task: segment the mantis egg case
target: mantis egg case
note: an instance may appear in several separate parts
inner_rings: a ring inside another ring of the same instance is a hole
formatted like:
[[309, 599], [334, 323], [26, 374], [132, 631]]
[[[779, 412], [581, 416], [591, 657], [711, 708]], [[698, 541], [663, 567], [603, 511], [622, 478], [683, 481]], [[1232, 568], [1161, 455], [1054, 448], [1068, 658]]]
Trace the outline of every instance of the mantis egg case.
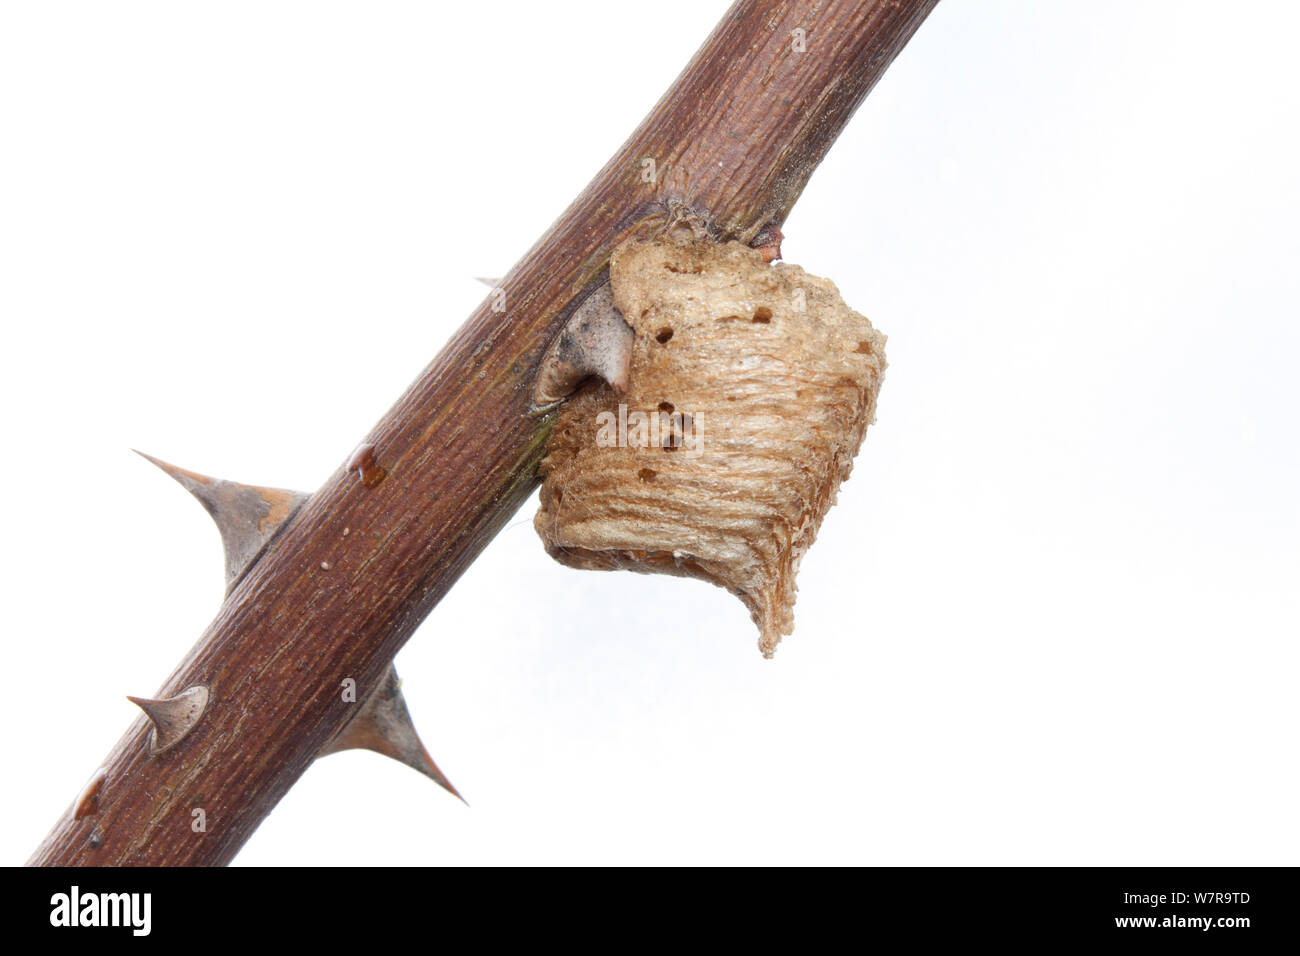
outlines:
[[634, 332], [625, 388], [621, 392], [594, 379], [561, 407], [540, 469], [544, 479], [535, 526], [549, 554], [569, 567], [623, 569], [703, 578], [734, 593], [745, 603], [760, 631], [759, 648], [767, 658], [792, 629], [796, 571], [872, 423], [884, 366], [884, 338], [866, 318], [846, 306], [833, 283], [787, 264], [767, 265], [762, 252], [735, 242], [663, 238], [623, 243], [611, 258], [610, 283], [614, 306]]

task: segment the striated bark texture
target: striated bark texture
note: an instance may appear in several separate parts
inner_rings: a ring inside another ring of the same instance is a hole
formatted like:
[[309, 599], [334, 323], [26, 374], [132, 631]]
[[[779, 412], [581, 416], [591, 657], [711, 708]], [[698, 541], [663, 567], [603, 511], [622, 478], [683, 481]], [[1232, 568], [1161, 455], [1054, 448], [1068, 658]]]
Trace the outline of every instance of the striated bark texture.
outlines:
[[[340, 697], [341, 681], [354, 678], [364, 700], [416, 627], [537, 485], [537, 464], [555, 415], [531, 410], [534, 377], [546, 347], [606, 267], [613, 249], [628, 235], [652, 233], [675, 217], [691, 216], [715, 238], [751, 241], [767, 226], [779, 225], [852, 113], [938, 0], [847, 0], [837, 3], [742, 0], [733, 6], [662, 100], [593, 181], [501, 282], [505, 296], [487, 299], [363, 441], [371, 446], [363, 467], [340, 467], [282, 527], [233, 587], [216, 618], [156, 695], [167, 699], [194, 685], [208, 688], [210, 698], [198, 724], [174, 747], [151, 756], [145, 718], [137, 720], [105, 760], [93, 812], [64, 814], [29, 862], [47, 865], [215, 865], [227, 862], [354, 712]], [[197, 809], [205, 811], [205, 832], [192, 828]]]

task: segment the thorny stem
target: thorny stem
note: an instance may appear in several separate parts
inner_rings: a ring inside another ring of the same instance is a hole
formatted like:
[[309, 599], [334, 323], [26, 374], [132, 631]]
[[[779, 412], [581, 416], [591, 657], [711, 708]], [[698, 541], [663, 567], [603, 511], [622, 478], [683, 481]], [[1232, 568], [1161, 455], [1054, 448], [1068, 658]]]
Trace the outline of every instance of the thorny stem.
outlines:
[[[338, 691], [345, 677], [371, 689], [417, 626], [532, 491], [552, 416], [529, 412], [533, 383], [542, 354], [615, 247], [626, 237], [684, 220], [720, 239], [754, 240], [765, 227], [780, 227], [813, 171], [863, 99], [938, 0], [844, 0], [836, 3], [741, 0], [731, 8], [675, 83], [615, 156], [501, 283], [505, 298], [489, 297], [366, 438], [386, 479], [373, 484], [341, 466], [289, 522], [234, 587], [211, 625], [155, 697], [170, 697], [191, 686], [207, 686], [211, 698], [197, 726], [174, 747], [151, 756], [147, 721], [138, 719], [106, 759], [93, 812], [66, 811], [29, 862], [44, 865], [220, 865], [228, 862], [353, 712]], [[206, 831], [194, 832], [192, 810], [204, 810]]]

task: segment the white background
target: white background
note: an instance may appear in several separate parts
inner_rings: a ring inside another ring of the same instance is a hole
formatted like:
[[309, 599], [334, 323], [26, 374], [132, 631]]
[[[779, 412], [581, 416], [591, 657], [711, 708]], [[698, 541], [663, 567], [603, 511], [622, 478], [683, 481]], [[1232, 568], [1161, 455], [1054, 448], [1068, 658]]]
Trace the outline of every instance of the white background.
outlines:
[[[240, 864], [409, 863], [1297, 864], [1298, 748], [1298, 283], [1300, 15], [1290, 3], [943, 2], [873, 92], [816, 175], [786, 225], [786, 259], [827, 277], [889, 337], [887, 381], [858, 465], [801, 569], [796, 631], [768, 663], [739, 601], [698, 581], [566, 570], [546, 558], [525, 508], [457, 585], [398, 658], [411, 708], [433, 753], [473, 806], [469, 810], [408, 769], [359, 752], [315, 764], [239, 855]], [[0, 319], [3, 323], [5, 693], [0, 696], [6, 775], [0, 861], [22, 863], [136, 715], [123, 694], [152, 694], [212, 618], [222, 594], [221, 547], [204, 511], [130, 447], [221, 477], [311, 490], [335, 468], [487, 292], [471, 277], [501, 275], [549, 225], [653, 105], [727, 7], [724, 1], [639, 3], [414, 3], [6, 3], [0, 11]]]

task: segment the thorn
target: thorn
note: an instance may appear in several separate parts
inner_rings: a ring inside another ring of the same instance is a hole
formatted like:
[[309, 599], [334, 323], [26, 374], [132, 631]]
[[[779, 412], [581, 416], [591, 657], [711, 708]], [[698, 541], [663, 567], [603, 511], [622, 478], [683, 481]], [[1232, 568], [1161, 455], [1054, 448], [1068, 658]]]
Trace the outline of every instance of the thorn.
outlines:
[[502, 278], [475, 277], [475, 280], [491, 288], [499, 288]]
[[127, 696], [129, 700], [141, 708], [153, 724], [153, 730], [150, 742], [150, 754], [162, 753], [179, 743], [198, 723], [206, 707], [209, 697], [208, 689], [200, 684], [185, 690], [173, 697], [165, 699], [152, 699]]
[[213, 518], [222, 537], [225, 554], [226, 582], [228, 592], [280, 526], [311, 496], [307, 493], [249, 485], [218, 479], [183, 469], [133, 449], [138, 454], [158, 467], [183, 486], [203, 504]]
[[611, 385], [617, 393], [626, 389], [634, 332], [614, 305], [611, 285], [607, 274], [574, 312], [544, 357], [534, 390], [534, 408], [540, 408], [558, 402], [574, 392], [583, 380], [594, 375]]
[[356, 715], [318, 753], [318, 757], [350, 749], [368, 749], [396, 760], [424, 774], [468, 806], [463, 797], [438, 768], [419, 738], [400, 688], [401, 682], [394, 667], [390, 665], [387, 672]]
[[97, 813], [99, 808], [99, 798], [106, 781], [107, 772], [105, 767], [99, 767], [78, 796], [74, 809], [73, 820], [79, 820]]
[[355, 473], [359, 481], [367, 488], [377, 487], [387, 476], [387, 470], [379, 465], [376, 455], [376, 446], [372, 443], [363, 443], [356, 448], [345, 467], [346, 471]]

